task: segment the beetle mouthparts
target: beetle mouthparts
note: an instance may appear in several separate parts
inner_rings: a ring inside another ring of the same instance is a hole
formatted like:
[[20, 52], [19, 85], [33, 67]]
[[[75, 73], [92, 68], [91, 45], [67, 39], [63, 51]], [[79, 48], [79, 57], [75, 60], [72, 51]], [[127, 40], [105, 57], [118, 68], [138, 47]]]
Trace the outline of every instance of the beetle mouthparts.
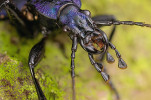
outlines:
[[98, 35], [100, 36], [95, 36], [91, 38], [91, 42], [92, 41], [95, 48], [101, 50], [103, 49], [105, 45], [104, 44], [102, 38], [102, 36]]

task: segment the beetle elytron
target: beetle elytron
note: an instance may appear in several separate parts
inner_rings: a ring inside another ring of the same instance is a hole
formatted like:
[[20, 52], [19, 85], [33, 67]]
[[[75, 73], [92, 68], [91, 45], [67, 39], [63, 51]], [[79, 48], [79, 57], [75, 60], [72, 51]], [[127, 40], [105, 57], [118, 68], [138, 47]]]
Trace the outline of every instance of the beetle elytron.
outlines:
[[[135, 25], [140, 26], [151, 27], [151, 25], [149, 24], [145, 24], [141, 22], [125, 21], [119, 21], [114, 18], [114, 16], [108, 15], [104, 15], [98, 16], [91, 18], [91, 13], [87, 10], [81, 10], [81, 0], [1, 0], [0, 3], [0, 20], [5, 20], [9, 19], [16, 27], [18, 31], [25, 35], [32, 33], [34, 34], [40, 32], [44, 33], [43, 34], [43, 39], [32, 48], [29, 55], [29, 62], [28, 62], [33, 81], [35, 85], [39, 100], [46, 100], [46, 98], [36, 78], [35, 77], [34, 68], [39, 62], [42, 58], [44, 53], [44, 49], [45, 41], [49, 35], [50, 31], [52, 32], [57, 29], [62, 28], [64, 32], [68, 32], [70, 37], [72, 41], [72, 46], [71, 51], [72, 49], [71, 60], [71, 66], [72, 88], [73, 94], [72, 99], [74, 100], [76, 99], [75, 90], [75, 71], [74, 73], [75, 66], [74, 61], [75, 57], [75, 53], [77, 49], [77, 44], [79, 43], [83, 49], [87, 52], [90, 60], [92, 64], [95, 68], [101, 75], [103, 77], [104, 81], [108, 83], [116, 94], [117, 95], [117, 99], [119, 99], [118, 94], [113, 85], [109, 79], [109, 75], [106, 73], [102, 64], [95, 61], [93, 57], [94, 54], [101, 55], [102, 60], [104, 56], [106, 53], [107, 62], [112, 64], [115, 60], [114, 59], [108, 51], [108, 47], [109, 47], [114, 50], [118, 59], [118, 67], [122, 69], [128, 68], [127, 67], [127, 65], [121, 57], [120, 53], [118, 51], [115, 46], [111, 43], [111, 40], [115, 30], [115, 26], [118, 25], [122, 24], [127, 25]], [[110, 25], [114, 25], [114, 27], [108, 40], [107, 36], [105, 32], [104, 32], [100, 29], [99, 28], [103, 26], [112, 26]]]

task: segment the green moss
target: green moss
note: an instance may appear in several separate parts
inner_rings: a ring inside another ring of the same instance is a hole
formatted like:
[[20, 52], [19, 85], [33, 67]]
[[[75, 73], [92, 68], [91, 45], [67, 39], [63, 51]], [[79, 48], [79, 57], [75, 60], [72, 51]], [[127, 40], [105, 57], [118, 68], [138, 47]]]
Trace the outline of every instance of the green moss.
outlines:
[[[23, 65], [17, 59], [10, 57], [1, 54], [0, 57], [1, 61], [2, 61], [0, 65], [0, 72], [1, 70], [0, 77], [0, 99], [9, 100], [24, 100], [29, 99], [36, 100], [37, 96], [34, 85], [33, 84], [30, 75], [29, 71], [23, 70]], [[57, 83], [49, 76], [45, 74], [45, 76], [42, 72], [38, 71], [37, 76], [42, 76], [40, 77], [36, 77], [38, 78], [41, 85], [42, 85], [42, 89], [46, 92], [46, 97], [48, 98], [53, 98], [48, 100], [54, 100], [54, 98], [59, 98], [55, 100], [61, 100], [62, 94], [63, 94], [58, 87]]]
[[[33, 45], [39, 41], [41, 37], [42, 36], [39, 36], [35, 39], [28, 39], [23, 37], [19, 37], [14, 29], [9, 26], [9, 24], [0, 23], [0, 48], [1, 46], [0, 53], [0, 78], [0, 99], [9, 100], [24, 100], [28, 99], [37, 100], [37, 95], [34, 84], [33, 84], [30, 73], [29, 68], [27, 65], [29, 52]], [[50, 98], [48, 100], [57, 100], [61, 100], [63, 93], [59, 88], [57, 84], [53, 78], [49, 75], [43, 72], [42, 68], [38, 68], [36, 72], [36, 76], [40, 83], [40, 84], [46, 95], [46, 98]], [[3, 28], [6, 24], [8, 27]]]
[[[2, 62], [1, 61], [0, 68], [0, 72], [1, 70], [0, 77], [0, 98], [6, 100], [14, 100], [19, 99], [17, 100], [21, 99], [24, 100], [31, 97], [30, 95], [32, 94], [33, 95], [34, 93], [34, 99], [36, 96], [34, 91], [34, 86], [30, 84], [32, 84], [32, 83], [30, 79], [28, 81], [29, 75], [30, 74], [24, 74], [28, 72], [22, 70], [23, 65], [16, 59], [8, 56], [4, 55], [1, 54], [0, 58]], [[28, 87], [25, 86], [29, 85], [28, 86]]]

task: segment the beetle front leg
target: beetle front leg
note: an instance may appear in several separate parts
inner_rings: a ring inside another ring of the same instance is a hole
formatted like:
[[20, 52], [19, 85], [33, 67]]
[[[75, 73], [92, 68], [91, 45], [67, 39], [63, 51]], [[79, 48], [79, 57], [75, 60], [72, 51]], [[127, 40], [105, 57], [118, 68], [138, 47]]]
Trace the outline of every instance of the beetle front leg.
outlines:
[[35, 87], [38, 95], [39, 100], [46, 100], [46, 98], [39, 84], [37, 79], [35, 77], [34, 68], [39, 62], [43, 57], [44, 55], [44, 48], [46, 37], [44, 37], [40, 42], [33, 46], [33, 47], [30, 52], [29, 57], [29, 61], [28, 62], [31, 74]]
[[77, 47], [78, 41], [76, 36], [74, 36], [72, 42], [72, 47], [71, 51], [72, 49], [71, 58], [71, 70], [72, 84], [72, 93], [73, 91], [72, 96], [72, 100], [76, 100], [75, 86], [75, 70], [74, 72], [75, 66], [74, 60], [75, 58], [75, 53], [77, 49]]

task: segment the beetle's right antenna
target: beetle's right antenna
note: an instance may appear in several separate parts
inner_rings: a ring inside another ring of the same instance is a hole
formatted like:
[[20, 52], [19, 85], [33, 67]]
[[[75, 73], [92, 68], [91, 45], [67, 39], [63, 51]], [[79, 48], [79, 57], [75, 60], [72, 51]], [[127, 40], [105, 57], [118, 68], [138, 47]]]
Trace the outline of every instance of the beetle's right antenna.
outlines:
[[95, 24], [98, 25], [106, 26], [117, 25], [133, 25], [145, 27], [150, 27], [151, 29], [151, 24], [146, 24], [142, 22], [138, 22], [128, 21], [95, 21]]

